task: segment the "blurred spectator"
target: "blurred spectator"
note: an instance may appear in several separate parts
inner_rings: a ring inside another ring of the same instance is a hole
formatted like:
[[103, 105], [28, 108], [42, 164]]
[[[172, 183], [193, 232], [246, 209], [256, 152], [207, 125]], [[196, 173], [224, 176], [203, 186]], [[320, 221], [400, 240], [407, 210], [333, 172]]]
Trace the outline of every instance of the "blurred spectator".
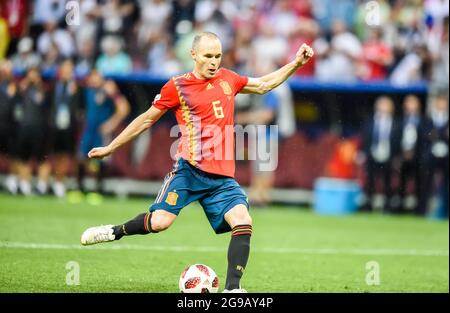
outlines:
[[207, 1], [203, 0], [198, 2], [195, 13], [196, 22], [202, 25], [203, 29], [214, 33], [220, 38], [224, 52], [225, 51], [229, 50], [232, 42], [233, 31], [231, 23], [237, 12], [237, 9], [233, 2], [228, 0], [217, 0]]
[[428, 212], [429, 201], [435, 192], [435, 175], [440, 172], [442, 185], [448, 190], [449, 186], [448, 182], [449, 180], [449, 106], [447, 95], [439, 95], [433, 100], [431, 115], [426, 125], [425, 138], [425, 150], [424, 161], [425, 175], [423, 196], [419, 205], [418, 214], [423, 215]]
[[394, 69], [390, 77], [391, 83], [396, 86], [406, 86], [409, 84], [415, 83], [429, 78], [429, 57], [428, 52], [425, 46], [419, 46], [405, 56], [397, 65]]
[[215, 0], [209, 1], [205, 0], [196, 1], [198, 2], [195, 9], [195, 20], [198, 22], [203, 23], [218, 13], [223, 15], [226, 20], [232, 20], [238, 12], [237, 8], [234, 2], [229, 0]]
[[17, 178], [17, 162], [15, 158], [14, 148], [16, 143], [16, 137], [17, 132], [14, 114], [17, 100], [17, 87], [13, 79], [12, 64], [10, 61], [0, 61], [0, 153], [4, 155], [9, 162], [9, 169], [8, 176], [4, 182], [5, 188], [11, 193], [16, 195], [18, 187]]
[[75, 45], [73, 39], [71, 35], [66, 29], [58, 28], [57, 22], [53, 20], [48, 20], [44, 25], [44, 32], [38, 37], [37, 46], [38, 52], [42, 55], [46, 55], [52, 47], [52, 43], [59, 50], [62, 56], [66, 57], [70, 57], [74, 54], [75, 50]]
[[337, 144], [333, 153], [331, 157], [326, 166], [325, 172], [326, 176], [335, 178], [344, 179], [355, 179], [357, 176], [357, 158], [358, 146], [356, 140], [342, 140]]
[[[80, 148], [78, 156], [78, 189], [83, 192], [85, 191], [84, 184], [84, 179], [88, 166], [95, 169], [97, 182], [96, 189], [97, 193], [93, 193], [88, 200], [95, 204], [102, 200], [98, 194], [103, 192], [102, 182], [104, 174], [104, 162], [95, 160], [91, 162], [87, 159], [88, 153], [92, 148], [101, 146], [110, 141], [111, 137], [120, 125], [129, 112], [129, 104], [125, 97], [121, 95], [120, 91], [114, 82], [110, 80], [105, 80], [98, 71], [93, 70], [88, 77], [88, 84], [84, 95], [86, 108], [85, 109], [85, 124], [80, 144]], [[75, 192], [70, 195], [70, 201], [80, 201], [80, 192]]]
[[366, 159], [367, 181], [367, 201], [365, 209], [372, 211], [373, 199], [376, 187], [376, 180], [377, 176], [381, 175], [383, 179], [383, 190], [385, 199], [384, 204], [384, 212], [391, 212], [391, 201], [392, 191], [391, 180], [393, 160], [398, 151], [398, 126], [394, 119], [394, 105], [392, 99], [386, 96], [383, 96], [376, 99], [374, 107], [375, 112], [373, 118], [366, 122], [363, 132], [363, 149]]
[[298, 17], [292, 9], [292, 1], [288, 0], [273, 1], [273, 6], [270, 11], [264, 13], [264, 18], [267, 22], [271, 24], [276, 34], [284, 38], [288, 38], [295, 30], [300, 23], [300, 19]]
[[149, 45], [156, 44], [156, 41], [160, 38], [160, 34], [164, 32], [167, 27], [167, 23], [171, 13], [172, 8], [171, 4], [167, 1], [161, 0], [141, 0], [140, 3], [141, 13], [141, 17], [138, 26], [138, 43], [140, 47], [145, 47]]
[[153, 75], [158, 76], [162, 76], [167, 77], [174, 76], [181, 73], [183, 69], [182, 65], [176, 57], [175, 52], [171, 45], [164, 42], [160, 42], [155, 45], [150, 51], [148, 55], [148, 61], [149, 65], [148, 72]]
[[195, 15], [197, 0], [172, 0], [172, 14], [170, 18], [170, 31], [174, 36], [175, 41], [177, 41], [180, 35], [186, 34], [188, 32], [192, 29], [195, 19], [194, 17]]
[[449, 0], [425, 0], [423, 4], [425, 11], [425, 17], [428, 28], [433, 28], [437, 26], [439, 28], [442, 23], [444, 19], [448, 18], [449, 14]]
[[9, 47], [7, 54], [10, 55], [16, 53], [17, 45], [19, 41], [25, 34], [28, 29], [28, 20], [29, 8], [30, 6], [27, 0], [2, 0], [0, 3], [0, 16], [4, 18], [7, 24], [10, 42]]
[[56, 71], [60, 62], [63, 60], [63, 56], [60, 53], [57, 45], [53, 42], [51, 42], [48, 50], [44, 56], [44, 58], [41, 67], [43, 71]]
[[101, 43], [101, 47], [102, 53], [99, 57], [96, 62], [96, 69], [104, 75], [113, 74], [125, 74], [131, 72], [132, 68], [132, 64], [130, 58], [126, 53], [122, 51], [122, 41], [119, 37], [111, 36], [107, 36], [102, 39]]
[[[270, 125], [275, 125], [277, 110], [279, 103], [276, 93], [270, 92], [260, 97], [249, 96], [252, 103], [250, 109], [245, 112], [237, 112], [235, 119], [236, 124], [240, 124], [245, 125], [250, 124], [256, 128], [256, 132], [257, 138], [249, 138], [249, 155], [256, 158], [251, 160], [252, 164], [252, 173], [249, 196], [249, 200], [253, 206], [267, 206], [271, 201], [271, 192], [273, 187], [275, 176], [275, 171], [265, 171], [262, 167], [268, 160], [262, 160], [260, 153], [260, 146], [265, 147], [264, 153], [273, 153], [268, 157], [272, 161], [276, 160], [274, 154], [273, 147], [277, 147], [278, 133], [269, 129]], [[261, 126], [266, 126], [266, 128], [261, 128]]]
[[[288, 38], [289, 50], [290, 59], [294, 58], [299, 46], [300, 46], [304, 43], [306, 43], [311, 46], [312, 46], [320, 31], [318, 24], [312, 19], [302, 18], [297, 24], [298, 26], [293, 29], [293, 31]], [[296, 76], [314, 76], [315, 72], [315, 57], [313, 59], [295, 73]]]
[[0, 9], [0, 38], [2, 39], [0, 42], [0, 61], [1, 61], [5, 58], [9, 45], [10, 38], [9, 33], [8, 25], [6, 20], [2, 17], [1, 12], [1, 6]]
[[324, 38], [318, 39], [314, 44], [314, 48], [318, 50], [318, 58], [316, 66], [316, 76], [318, 80], [327, 81], [336, 81], [339, 76], [339, 81], [350, 82], [356, 80], [356, 62], [361, 58], [362, 50], [361, 44], [356, 36], [347, 30], [344, 23], [338, 20], [333, 23], [333, 37], [330, 45], [326, 42]]
[[195, 29], [191, 27], [193, 26], [187, 23], [182, 33], [178, 33], [179, 36], [177, 41], [175, 43], [175, 53], [177, 58], [182, 65], [184, 71], [192, 71], [192, 58], [190, 52], [192, 47], [192, 43], [194, 38], [196, 34], [202, 31], [201, 25], [195, 25]]
[[285, 139], [295, 134], [296, 128], [296, 124], [294, 108], [294, 96], [292, 91], [287, 83], [283, 83], [273, 90], [273, 91], [277, 97], [279, 103], [277, 107], [275, 123], [278, 127], [280, 139]]
[[424, 146], [423, 138], [425, 133], [425, 125], [424, 120], [421, 115], [421, 104], [419, 98], [414, 95], [409, 95], [405, 97], [403, 104], [403, 116], [401, 126], [400, 150], [402, 163], [401, 162], [400, 177], [400, 195], [402, 202], [402, 206], [399, 207], [400, 211], [406, 211], [408, 204], [406, 203], [407, 185], [408, 179], [411, 178], [414, 184], [414, 194], [416, 198], [412, 207], [414, 212], [417, 212], [419, 199], [421, 198], [420, 194], [422, 191], [421, 178], [423, 170], [422, 158]]
[[234, 52], [233, 56], [233, 60], [235, 63], [235, 68], [237, 72], [242, 73], [246, 73], [251, 72], [249, 68], [252, 55], [252, 40], [253, 32], [251, 27], [243, 25], [237, 29], [234, 39], [235, 39], [233, 52]]
[[58, 197], [64, 197], [66, 189], [64, 180], [69, 171], [72, 157], [75, 152], [77, 124], [77, 117], [79, 105], [79, 89], [74, 77], [74, 67], [73, 62], [69, 60], [65, 60], [59, 67], [57, 79], [52, 89], [52, 95], [50, 111], [50, 124], [51, 152], [55, 155], [54, 164], [54, 175], [55, 181], [53, 185], [53, 192]]
[[100, 37], [108, 35], [124, 36], [127, 32], [127, 28], [131, 27], [130, 20], [135, 19], [134, 15], [136, 8], [135, 1], [131, 0], [98, 0], [99, 5], [100, 3], [98, 14], [100, 18], [101, 29], [100, 30]]
[[447, 16], [443, 21], [442, 27], [440, 32], [436, 32], [433, 36], [430, 36], [429, 47], [431, 55], [432, 63], [432, 72], [430, 88], [430, 93], [433, 94], [440, 93], [444, 91], [448, 94], [449, 82], [449, 17]]
[[252, 58], [250, 59], [252, 63], [251, 67], [256, 69], [259, 65], [268, 64], [274, 64], [279, 65], [284, 64], [286, 53], [288, 49], [288, 45], [286, 39], [276, 33], [274, 28], [269, 19], [265, 19], [261, 21], [260, 29], [260, 33], [253, 39], [252, 46]]
[[378, 27], [371, 29], [368, 40], [363, 44], [362, 56], [362, 60], [363, 66], [362, 71], [360, 75], [363, 80], [373, 81], [376, 80], [382, 80], [387, 78], [387, 67], [393, 63], [393, 57], [391, 49], [382, 41], [382, 29]]
[[353, 27], [355, 20], [354, 14], [356, 11], [356, 1], [352, 0], [341, 0], [337, 1], [329, 0], [315, 0], [311, 2], [312, 10], [314, 17], [318, 22], [323, 30], [327, 32], [332, 28], [335, 20], [339, 20], [343, 22], [346, 27]]
[[21, 72], [27, 70], [28, 68], [40, 66], [41, 62], [41, 58], [38, 54], [33, 52], [33, 40], [29, 37], [24, 37], [19, 41], [18, 46], [18, 52], [11, 57], [14, 70], [21, 71]]
[[58, 23], [64, 19], [66, 13], [65, 8], [66, 0], [35, 0], [34, 4], [33, 15], [33, 24], [37, 24], [40, 25], [44, 24], [48, 22], [54, 22]]
[[[265, 170], [264, 165], [269, 160], [273, 162], [277, 162], [277, 155], [274, 154], [278, 148], [278, 130], [269, 129], [270, 125], [276, 125], [278, 112], [281, 105], [279, 96], [273, 91], [272, 91], [261, 96], [247, 95], [249, 104], [243, 108], [242, 105], [236, 114], [235, 119], [235, 124], [248, 125], [256, 128], [253, 134], [257, 136], [249, 136], [248, 149], [252, 164], [252, 175], [249, 195], [249, 199], [253, 206], [267, 206], [271, 201], [271, 194], [275, 178], [275, 170]], [[267, 62], [266, 66], [258, 68], [254, 75], [260, 76], [269, 72], [276, 66]], [[261, 155], [261, 151], [269, 154], [268, 159], [263, 160], [268, 155]]]
[[79, 20], [80, 24], [78, 25], [75, 24], [68, 27], [70, 31], [74, 36], [76, 48], [78, 52], [83, 48], [83, 44], [88, 40], [92, 40], [95, 42], [98, 37], [98, 22], [99, 8], [96, 0], [81, 0], [79, 7]]
[[32, 168], [31, 159], [35, 159], [39, 163], [38, 168], [38, 181], [36, 189], [39, 194], [45, 194], [47, 191], [50, 172], [50, 165], [46, 157], [48, 140], [47, 139], [48, 128], [47, 121], [48, 113], [43, 84], [39, 68], [33, 67], [27, 70], [25, 78], [20, 82], [21, 104], [21, 116], [19, 120], [18, 135], [17, 144], [19, 163], [18, 162], [19, 188], [21, 193], [28, 196], [32, 194], [31, 177], [32, 179]]
[[76, 74], [82, 76], [86, 75], [94, 68], [95, 62], [95, 42], [91, 39], [85, 39], [80, 45], [78, 51], [78, 56], [76, 61], [75, 70]]

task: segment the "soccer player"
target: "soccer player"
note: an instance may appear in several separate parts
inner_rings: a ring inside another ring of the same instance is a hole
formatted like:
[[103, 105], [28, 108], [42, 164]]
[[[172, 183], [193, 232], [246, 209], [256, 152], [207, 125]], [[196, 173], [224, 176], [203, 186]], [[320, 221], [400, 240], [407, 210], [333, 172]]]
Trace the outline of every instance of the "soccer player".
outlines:
[[[78, 187], [82, 192], [86, 192], [83, 183], [87, 168], [91, 165], [96, 168], [96, 192], [88, 194], [88, 202], [95, 204], [101, 202], [101, 194], [103, 190], [102, 182], [104, 171], [104, 166], [103, 162], [98, 162], [91, 164], [86, 160], [86, 156], [90, 150], [107, 142], [122, 122], [128, 115], [130, 108], [128, 101], [121, 93], [116, 84], [111, 80], [107, 80], [96, 70], [92, 70], [88, 77], [87, 86], [85, 93], [85, 100], [86, 106], [85, 117], [86, 121], [80, 143], [78, 159]], [[69, 195], [69, 201], [77, 202], [81, 199], [79, 192], [71, 192]]]
[[285, 81], [313, 56], [313, 49], [304, 44], [300, 47], [294, 60], [274, 72], [258, 78], [250, 78], [241, 76], [220, 66], [222, 55], [221, 42], [214, 33], [204, 32], [194, 37], [191, 51], [191, 55], [195, 65], [192, 72], [170, 79], [163, 87], [160, 94], [156, 96], [151, 107], [128, 125], [109, 145], [92, 149], [88, 157], [101, 159], [112, 154], [118, 148], [131, 140], [150, 127], [168, 110], [173, 109], [182, 133], [173, 169], [166, 177], [157, 197], [147, 213], [142, 213], [124, 224], [93, 227], [86, 230], [81, 237], [81, 244], [86, 245], [117, 240], [129, 235], [155, 233], [167, 230], [175, 220], [181, 209], [197, 199], [203, 208], [211, 226], [217, 234], [231, 231], [231, 239], [228, 250], [228, 266], [226, 283], [224, 292], [245, 292], [239, 284], [248, 260], [252, 230], [252, 220], [248, 211], [248, 201], [244, 192], [233, 177], [235, 172], [233, 128], [234, 96], [239, 93], [265, 94]]

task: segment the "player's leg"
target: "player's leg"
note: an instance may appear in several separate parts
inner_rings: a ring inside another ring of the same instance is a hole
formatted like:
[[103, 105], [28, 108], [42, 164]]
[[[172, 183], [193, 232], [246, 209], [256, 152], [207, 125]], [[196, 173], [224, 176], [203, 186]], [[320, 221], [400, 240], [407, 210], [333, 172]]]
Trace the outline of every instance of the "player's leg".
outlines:
[[177, 162], [173, 170], [167, 175], [154, 203], [151, 206], [149, 212], [140, 214], [133, 219], [123, 224], [115, 225], [109, 225], [90, 228], [84, 232], [81, 238], [81, 244], [86, 245], [122, 239], [123, 236], [141, 234], [156, 233], [165, 230], [170, 227], [183, 207], [198, 199], [202, 195], [192, 193], [187, 187], [190, 183], [189, 173], [183, 168], [178, 168]]
[[155, 210], [157, 211], [144, 213], [140, 214], [133, 219], [128, 221], [123, 224], [115, 225], [105, 225], [88, 228], [81, 236], [81, 243], [84, 245], [90, 245], [98, 243], [114, 241], [115, 240], [119, 240], [124, 236], [139, 235], [143, 235], [151, 233], [157, 233], [165, 230], [171, 226], [178, 215], [162, 210]]
[[118, 240], [124, 236], [135, 235], [139, 234], [144, 235], [150, 233], [157, 233], [165, 230], [169, 228], [173, 223], [176, 219], [177, 215], [167, 211], [163, 210], [156, 210], [152, 212], [142, 213], [137, 216], [133, 219], [123, 224], [120, 224], [113, 227], [113, 233], [115, 236], [115, 240]]
[[244, 204], [239, 204], [235, 206], [224, 215], [224, 219], [229, 225], [231, 229], [231, 237], [228, 250], [228, 265], [225, 289], [229, 291], [237, 289], [240, 289], [240, 282], [246, 267], [248, 261], [250, 250], [250, 240], [252, 233], [252, 221], [247, 208]]
[[249, 214], [248, 207], [248, 199], [245, 193], [236, 181], [230, 178], [220, 179], [207, 179], [211, 189], [207, 196], [201, 199], [200, 202], [212, 227], [217, 234], [223, 233], [231, 231], [231, 237], [228, 250], [228, 262], [227, 277], [224, 292], [245, 292], [240, 286], [240, 281], [242, 277], [248, 261], [250, 250], [250, 238], [252, 234], [252, 220]]

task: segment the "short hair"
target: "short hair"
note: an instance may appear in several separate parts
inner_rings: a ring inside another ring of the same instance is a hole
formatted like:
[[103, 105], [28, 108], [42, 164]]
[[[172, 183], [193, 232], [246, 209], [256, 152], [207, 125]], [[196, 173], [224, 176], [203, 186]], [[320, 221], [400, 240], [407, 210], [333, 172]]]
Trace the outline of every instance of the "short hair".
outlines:
[[203, 37], [207, 37], [211, 39], [215, 39], [219, 40], [219, 38], [215, 33], [209, 32], [202, 32], [194, 37], [192, 44], [192, 50], [196, 51], [198, 47], [200, 41]]

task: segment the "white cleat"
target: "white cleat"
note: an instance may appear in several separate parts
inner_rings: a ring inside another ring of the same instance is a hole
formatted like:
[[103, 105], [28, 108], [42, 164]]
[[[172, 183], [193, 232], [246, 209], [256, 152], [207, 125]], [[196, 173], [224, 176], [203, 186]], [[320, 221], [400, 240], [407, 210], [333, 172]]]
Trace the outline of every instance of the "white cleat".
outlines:
[[103, 226], [98, 226], [89, 228], [83, 232], [81, 236], [81, 240], [80, 240], [82, 245], [91, 245], [104, 242], [109, 242], [114, 240], [115, 239], [115, 235], [113, 233], [113, 226], [115, 225], [101, 225]]
[[241, 289], [237, 289], [227, 290], [228, 289], [223, 290], [223, 293], [246, 293], [248, 292], [244, 289], [240, 288]]

